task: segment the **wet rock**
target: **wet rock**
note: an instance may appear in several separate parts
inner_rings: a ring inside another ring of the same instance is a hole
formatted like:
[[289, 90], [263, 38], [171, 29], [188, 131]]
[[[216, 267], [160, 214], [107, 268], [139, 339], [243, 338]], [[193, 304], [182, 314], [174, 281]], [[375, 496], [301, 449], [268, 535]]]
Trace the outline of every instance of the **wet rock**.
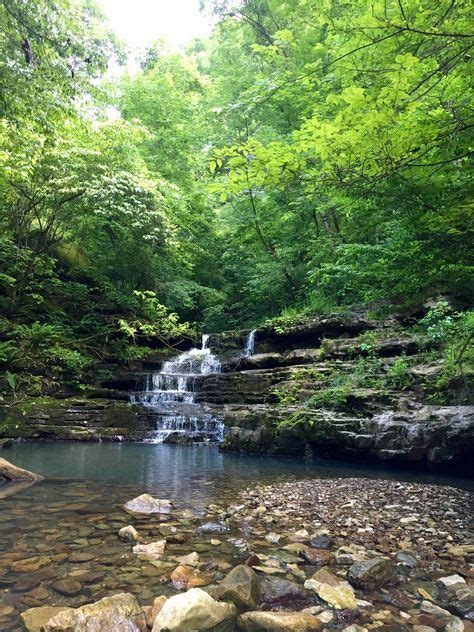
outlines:
[[417, 559], [412, 552], [402, 550], [397, 552], [395, 556], [395, 560], [399, 563], [408, 568], [416, 568], [419, 564]]
[[218, 599], [231, 600], [239, 609], [251, 609], [256, 607], [260, 599], [260, 587], [258, 578], [255, 572], [249, 566], [243, 565], [239, 565], [230, 572], [219, 585], [215, 592]]
[[350, 568], [348, 574], [348, 579], [351, 584], [358, 588], [362, 588], [368, 590], [396, 583], [398, 579], [395, 566], [391, 560], [380, 558], [376, 558], [369, 560], [355, 563]]
[[470, 621], [474, 621], [474, 588], [465, 586], [460, 589], [450, 592], [448, 598], [443, 603], [449, 611]]
[[118, 535], [121, 540], [125, 542], [137, 542], [139, 539], [139, 535], [136, 529], [131, 525], [129, 525], [124, 527], [119, 530]]
[[199, 553], [195, 552], [190, 553], [190, 554], [178, 557], [176, 559], [179, 563], [188, 566], [196, 567], [199, 562]]
[[53, 589], [57, 592], [64, 595], [69, 596], [73, 596], [79, 594], [82, 589], [81, 583], [74, 579], [70, 578], [65, 578], [57, 581], [52, 584]]
[[438, 583], [442, 585], [445, 589], [452, 589], [455, 587], [459, 587], [461, 588], [466, 586], [466, 582], [464, 578], [456, 574], [451, 576], [441, 577], [438, 579]]
[[322, 629], [323, 623], [315, 616], [299, 612], [255, 612], [248, 612], [238, 617], [238, 628], [244, 632], [317, 632]]
[[164, 556], [166, 543], [165, 540], [161, 540], [147, 544], [138, 544], [133, 547], [132, 551], [137, 555], [139, 559], [146, 561], [160, 560]]
[[28, 632], [42, 632], [44, 626], [55, 616], [60, 612], [67, 611], [72, 611], [74, 609], [57, 606], [42, 606], [29, 609], [19, 614], [24, 626]]
[[42, 476], [29, 471], [18, 467], [14, 465], [5, 459], [0, 457], [0, 480], [15, 481], [29, 481], [33, 482], [42, 480], [44, 478]]
[[75, 563], [83, 563], [91, 561], [95, 558], [94, 554], [86, 551], [76, 551], [78, 552], [73, 552], [68, 558], [70, 562]]
[[36, 556], [16, 561], [11, 564], [11, 570], [15, 572], [22, 573], [31, 573], [36, 571], [51, 563], [52, 562], [52, 558], [48, 556]]
[[333, 542], [329, 535], [325, 534], [320, 534], [310, 539], [310, 543], [311, 547], [318, 549], [330, 549], [333, 543]]
[[320, 582], [314, 579], [309, 579], [304, 583], [304, 587], [308, 590], [312, 590], [324, 601], [337, 609], [348, 609], [352, 610], [357, 608], [357, 605], [354, 591], [349, 585], [341, 583], [335, 586]]
[[276, 608], [281, 607], [295, 609], [301, 609], [309, 604], [309, 596], [302, 586], [294, 582], [282, 578], [265, 576], [261, 580], [260, 584], [261, 594], [261, 602], [262, 606]]
[[315, 565], [325, 565], [329, 563], [334, 556], [330, 551], [323, 549], [307, 548], [303, 549], [300, 555], [304, 559], [310, 564]]
[[205, 586], [213, 582], [214, 578], [212, 574], [198, 571], [197, 569], [181, 564], [173, 570], [170, 577], [174, 585], [180, 588], [184, 587], [189, 588]]
[[184, 593], [170, 597], [164, 604], [154, 621], [153, 632], [181, 632], [202, 631], [219, 628], [224, 630], [226, 625], [228, 630], [232, 629], [235, 621], [236, 609], [233, 604], [221, 603], [215, 600], [206, 592], [198, 588], [193, 588]]
[[155, 514], [166, 514], [170, 513], [172, 506], [171, 501], [164, 499], [157, 499], [148, 494], [143, 494], [125, 503], [124, 508], [127, 512], [134, 514], [144, 514], [148, 515]]
[[128, 632], [145, 632], [147, 628], [145, 616], [134, 596], [128, 593], [123, 593], [106, 597], [94, 603], [88, 604], [76, 609], [63, 610], [50, 619], [43, 627], [42, 632], [74, 632], [96, 630], [102, 632], [116, 632], [120, 630]]

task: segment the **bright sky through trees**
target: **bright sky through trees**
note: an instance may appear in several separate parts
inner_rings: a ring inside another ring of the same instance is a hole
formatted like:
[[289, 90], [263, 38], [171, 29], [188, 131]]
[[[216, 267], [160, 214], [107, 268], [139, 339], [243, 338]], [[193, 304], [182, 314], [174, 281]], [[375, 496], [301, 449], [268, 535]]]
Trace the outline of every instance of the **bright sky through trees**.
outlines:
[[200, 12], [199, 7], [199, 0], [99, 0], [100, 5], [109, 19], [112, 27], [119, 37], [126, 41], [131, 48], [141, 48], [162, 37], [166, 38], [172, 45], [181, 46], [186, 44], [195, 37], [205, 36], [210, 32], [212, 21], [211, 17]]

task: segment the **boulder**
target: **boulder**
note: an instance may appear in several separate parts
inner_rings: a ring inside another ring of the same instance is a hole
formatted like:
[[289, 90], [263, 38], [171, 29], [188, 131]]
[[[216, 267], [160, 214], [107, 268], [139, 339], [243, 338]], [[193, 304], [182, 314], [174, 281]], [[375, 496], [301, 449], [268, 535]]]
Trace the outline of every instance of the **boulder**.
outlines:
[[408, 568], [416, 568], [419, 564], [417, 559], [412, 552], [402, 550], [397, 552], [395, 556], [395, 560], [400, 564]]
[[16, 466], [11, 463], [4, 458], [0, 458], [0, 481], [4, 480], [9, 481], [30, 481], [35, 482], [43, 479], [42, 476]]
[[41, 607], [37, 607], [31, 608], [21, 613], [20, 614], [24, 627], [29, 632], [41, 632], [44, 626], [54, 617], [60, 612], [65, 611], [75, 611], [72, 609], [59, 606], [43, 606]]
[[91, 632], [96, 630], [102, 632], [146, 632], [147, 628], [145, 616], [134, 596], [128, 593], [121, 593], [110, 597], [106, 597], [94, 603], [85, 605], [79, 608], [63, 610], [51, 618], [43, 627], [42, 632]]
[[348, 574], [348, 580], [355, 587], [369, 590], [392, 584], [397, 583], [398, 579], [396, 567], [392, 561], [384, 558], [374, 558], [366, 561], [357, 562], [350, 567]]
[[118, 535], [121, 540], [125, 542], [137, 542], [139, 539], [139, 535], [136, 529], [133, 526], [129, 525], [124, 527], [119, 530]]
[[206, 592], [198, 588], [193, 588], [184, 593], [170, 597], [164, 604], [154, 621], [153, 632], [184, 632], [214, 630], [213, 632], [229, 632], [234, 629], [236, 610], [234, 604], [220, 603], [215, 600]]
[[166, 514], [170, 512], [172, 505], [170, 500], [164, 499], [157, 499], [150, 495], [145, 493], [125, 503], [124, 508], [127, 512], [134, 514]]
[[244, 632], [317, 632], [322, 629], [323, 623], [315, 616], [299, 612], [248, 612], [238, 617], [238, 627]]
[[217, 588], [216, 593], [219, 599], [230, 600], [240, 609], [254, 609], [259, 602], [260, 596], [260, 587], [258, 578], [256, 574], [250, 566], [240, 565], [230, 571]]

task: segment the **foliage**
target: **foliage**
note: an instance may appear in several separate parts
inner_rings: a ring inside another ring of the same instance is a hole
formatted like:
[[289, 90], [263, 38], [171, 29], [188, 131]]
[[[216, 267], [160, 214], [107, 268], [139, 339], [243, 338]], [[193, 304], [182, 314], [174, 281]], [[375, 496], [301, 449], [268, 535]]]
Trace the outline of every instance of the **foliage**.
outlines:
[[[17, 391], [29, 383], [36, 392], [55, 390], [65, 383], [77, 389], [95, 380], [103, 363], [129, 363], [144, 357], [150, 347], [169, 346], [200, 329], [216, 330], [264, 323], [280, 332], [315, 314], [344, 313], [350, 304], [387, 312], [445, 294], [466, 307], [472, 299], [470, 246], [472, 205], [469, 197], [471, 140], [469, 11], [466, 3], [422, 0], [301, 1], [243, 0], [235, 8], [224, 1], [210, 2], [218, 18], [211, 37], [176, 53], [160, 41], [144, 53], [139, 71], [111, 82], [104, 74], [110, 62], [124, 61], [123, 49], [92, 0], [6, 0], [0, 4], [0, 59], [2, 98], [0, 104], [0, 364], [8, 376], [5, 388]], [[423, 336], [443, 348], [446, 383], [470, 370], [473, 317], [439, 304], [422, 321]], [[336, 374], [321, 396], [342, 401], [349, 387], [378, 382], [373, 341], [365, 340], [365, 364], [349, 381]], [[401, 361], [390, 369], [392, 383], [407, 389], [408, 375]]]

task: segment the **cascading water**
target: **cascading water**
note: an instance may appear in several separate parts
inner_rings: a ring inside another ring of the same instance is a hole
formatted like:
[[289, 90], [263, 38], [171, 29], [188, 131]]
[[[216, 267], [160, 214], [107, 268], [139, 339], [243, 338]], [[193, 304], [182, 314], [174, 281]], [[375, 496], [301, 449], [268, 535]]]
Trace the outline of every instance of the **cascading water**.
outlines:
[[203, 335], [201, 348], [193, 348], [173, 359], [164, 363], [161, 371], [147, 376], [145, 390], [131, 396], [131, 402], [140, 404], [151, 409], [156, 412], [156, 430], [149, 439], [150, 442], [162, 443], [172, 436], [178, 439], [180, 435], [186, 435], [190, 440], [199, 441], [223, 441], [224, 425], [221, 418], [213, 416], [205, 406], [195, 403], [194, 382], [196, 376], [219, 373], [221, 368], [220, 361], [212, 353], [208, 346], [209, 336]]
[[[209, 347], [209, 335], [203, 335], [201, 348], [193, 348], [173, 359], [164, 363], [161, 371], [149, 374], [145, 381], [144, 390], [131, 395], [130, 402], [140, 404], [152, 410], [156, 416], [156, 429], [147, 441], [157, 443], [186, 437], [189, 441], [220, 442], [224, 439], [224, 424], [222, 418], [218, 417], [206, 405], [195, 402], [194, 382], [196, 377], [206, 375], [221, 373], [221, 363]], [[248, 356], [253, 353], [255, 338], [255, 331], [251, 331], [247, 338], [243, 355]]]
[[256, 334], [256, 330], [254, 329], [248, 334], [244, 351], [244, 356], [247, 357], [253, 355], [254, 351]]

